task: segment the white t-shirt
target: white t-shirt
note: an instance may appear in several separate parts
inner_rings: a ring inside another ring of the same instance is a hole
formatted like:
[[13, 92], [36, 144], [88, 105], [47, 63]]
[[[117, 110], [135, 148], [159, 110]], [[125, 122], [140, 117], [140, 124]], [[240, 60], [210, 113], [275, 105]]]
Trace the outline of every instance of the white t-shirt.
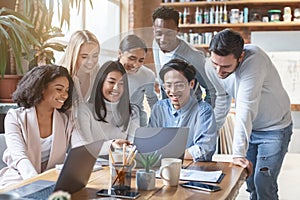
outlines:
[[42, 163], [48, 160], [50, 155], [52, 140], [53, 137], [52, 134], [51, 135], [45, 138], [40, 138], [41, 146], [41, 161]]

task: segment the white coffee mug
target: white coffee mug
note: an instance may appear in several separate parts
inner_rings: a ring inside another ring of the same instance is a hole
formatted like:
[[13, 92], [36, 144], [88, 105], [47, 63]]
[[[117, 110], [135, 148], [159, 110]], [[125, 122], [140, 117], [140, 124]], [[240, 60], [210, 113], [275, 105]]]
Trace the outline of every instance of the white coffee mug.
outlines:
[[177, 186], [179, 181], [180, 173], [182, 164], [182, 160], [177, 158], [164, 158], [161, 160], [160, 175], [160, 176], [163, 180], [163, 184], [169, 186]]

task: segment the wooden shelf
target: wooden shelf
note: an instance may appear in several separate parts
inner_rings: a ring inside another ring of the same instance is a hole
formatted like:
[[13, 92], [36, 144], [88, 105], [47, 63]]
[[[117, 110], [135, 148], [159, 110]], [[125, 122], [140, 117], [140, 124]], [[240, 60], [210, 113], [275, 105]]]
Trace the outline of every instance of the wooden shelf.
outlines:
[[178, 7], [182, 7], [186, 6], [191, 7], [198, 6], [202, 7], [218, 5], [242, 5], [253, 6], [264, 5], [281, 4], [285, 4], [286, 6], [293, 5], [297, 3], [300, 3], [300, 0], [246, 0], [248, 1], [242, 0], [234, 0], [230, 1], [226, 1], [210, 2], [205, 1], [191, 2], [184, 2], [164, 3], [159, 4], [163, 6]]
[[[188, 7], [192, 9], [190, 9], [190, 13], [189, 22], [192, 24], [179, 24], [180, 32], [185, 33], [202, 33], [209, 32], [220, 31], [226, 28], [231, 28], [239, 32], [240, 32], [246, 43], [251, 43], [251, 32], [256, 31], [296, 31], [300, 30], [300, 22], [283, 22], [282, 15], [280, 18], [281, 21], [277, 22], [264, 22], [258, 21], [252, 22], [253, 17], [253, 13], [256, 13], [258, 20], [262, 20], [262, 17], [268, 16], [268, 10], [273, 9], [280, 9], [283, 16], [283, 9], [287, 6], [291, 7], [292, 16], [295, 8], [300, 8], [300, 0], [232, 0], [230, 1], [213, 1], [209, 2], [205, 1], [187, 2], [161, 3], [164, 6], [173, 7], [179, 11], [184, 13], [184, 8]], [[251, 22], [245, 23], [238, 23], [216, 24], [195, 24], [194, 14], [195, 16], [196, 6], [202, 9], [209, 9], [218, 5], [222, 6], [226, 5], [229, 19], [229, 11], [234, 8], [237, 9], [242, 10], [247, 7], [248, 9], [248, 20]]]
[[230, 24], [232, 23], [222, 24], [180, 24], [179, 27], [180, 28], [182, 32], [186, 32], [191, 29], [195, 32], [197, 32], [194, 30], [199, 30], [201, 32], [218, 31], [226, 28], [230, 28], [238, 30], [257, 31], [280, 31], [284, 30], [291, 31], [300, 30], [300, 22], [284, 22], [280, 21], [282, 22], [258, 22], [240, 23]]
[[300, 22], [251, 22], [247, 23], [237, 23], [231, 24], [233, 23], [221, 24], [180, 24], [179, 27], [182, 28], [208, 28], [212, 29], [217, 28], [258, 28], [267, 27], [274, 28], [279, 27], [298, 28], [300, 29]]

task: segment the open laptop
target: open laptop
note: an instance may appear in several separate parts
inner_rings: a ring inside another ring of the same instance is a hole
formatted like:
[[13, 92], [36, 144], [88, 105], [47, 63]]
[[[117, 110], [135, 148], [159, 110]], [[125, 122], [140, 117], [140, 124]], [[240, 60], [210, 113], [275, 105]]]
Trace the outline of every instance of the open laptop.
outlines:
[[[179, 158], [183, 160], [186, 147], [187, 140], [189, 132], [189, 128], [185, 127], [167, 127], [159, 128], [141, 127], [136, 130], [133, 143], [136, 145], [138, 152], [146, 155], [152, 153], [156, 151], [160, 154], [162, 154], [162, 158]], [[139, 155], [136, 156], [137, 164], [137, 169], [142, 167], [139, 161]], [[158, 161], [155, 166], [159, 167], [162, 162]]]
[[98, 155], [103, 144], [104, 140], [100, 140], [98, 141], [71, 149], [68, 154], [58, 178], [57, 182], [43, 180], [39, 180], [31, 183], [19, 188], [9, 191], [8, 193], [16, 194], [20, 196], [20, 199], [40, 199], [38, 200], [47, 199], [55, 191], [62, 190], [71, 193], [71, 194], [77, 191], [86, 186], [92, 171]]

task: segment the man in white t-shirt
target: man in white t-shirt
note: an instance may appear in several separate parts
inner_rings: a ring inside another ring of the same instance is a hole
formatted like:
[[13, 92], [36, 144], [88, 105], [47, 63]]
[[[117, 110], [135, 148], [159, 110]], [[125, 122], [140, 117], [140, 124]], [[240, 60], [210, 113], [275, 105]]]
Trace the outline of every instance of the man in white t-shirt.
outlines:
[[[172, 59], [177, 58], [185, 61], [193, 65], [197, 69], [196, 77], [198, 84], [196, 82], [194, 89], [198, 100], [202, 100], [202, 91], [199, 85], [205, 90], [205, 101], [209, 103], [214, 107], [215, 95], [215, 90], [213, 86], [210, 82], [206, 75], [204, 67], [205, 63], [205, 57], [202, 51], [200, 51], [194, 48], [189, 44], [183, 40], [177, 37], [178, 29], [179, 15], [178, 11], [177, 11], [172, 8], [162, 6], [156, 9], [155, 10], [152, 15], [154, 34], [153, 49], [153, 53], [154, 61], [156, 69], [156, 73], [158, 74], [163, 65]], [[162, 95], [165, 99], [164, 91], [162, 89]]]

